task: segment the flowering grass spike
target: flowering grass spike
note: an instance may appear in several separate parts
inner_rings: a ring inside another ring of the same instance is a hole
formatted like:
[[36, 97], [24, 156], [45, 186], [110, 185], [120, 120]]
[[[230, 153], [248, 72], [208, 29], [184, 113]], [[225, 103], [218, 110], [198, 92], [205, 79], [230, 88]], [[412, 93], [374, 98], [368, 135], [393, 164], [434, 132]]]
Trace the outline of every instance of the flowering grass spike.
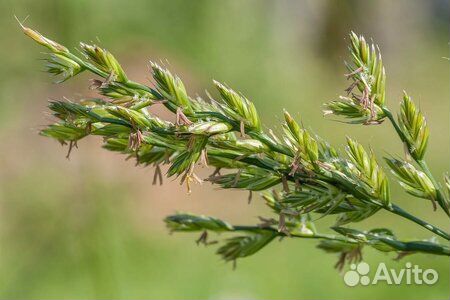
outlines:
[[[217, 253], [226, 261], [232, 261], [255, 254], [277, 238], [319, 239], [318, 248], [326, 252], [340, 254], [336, 268], [342, 268], [346, 262], [361, 260], [364, 247], [370, 247], [383, 252], [395, 252], [399, 255], [418, 253], [450, 256], [449, 233], [400, 208], [390, 194], [391, 181], [371, 149], [367, 151], [361, 144], [349, 137], [343, 154], [324, 140], [307, 130], [285, 110], [281, 133], [275, 134], [272, 130], [264, 131], [261, 120], [254, 104], [243, 95], [216, 81], [212, 82], [218, 91], [218, 98], [206, 100], [189, 96], [182, 79], [155, 63], [150, 63], [154, 87], [132, 81], [114, 56], [108, 51], [96, 45], [80, 44], [81, 55], [75, 55], [67, 48], [22, 25], [25, 34], [50, 50], [47, 71], [60, 78], [56, 82], [63, 82], [85, 71], [95, 76], [89, 87], [98, 92], [98, 97], [77, 101], [50, 101], [49, 108], [57, 121], [41, 131], [42, 136], [52, 137], [64, 145], [69, 144], [69, 153], [81, 139], [91, 135], [103, 137], [105, 149], [125, 154], [128, 158], [134, 158], [139, 165], [153, 166], [155, 170], [153, 184], [162, 184], [162, 166], [167, 165], [167, 177], [176, 176], [189, 190], [192, 184], [208, 181], [225, 189], [249, 190], [249, 203], [254, 191], [259, 191], [272, 213], [252, 225], [237, 225], [209, 216], [180, 213], [167, 217], [165, 221], [170, 232], [200, 232], [198, 243], [209, 245], [220, 243]], [[449, 179], [445, 176], [446, 192], [430, 173], [424, 159], [429, 133], [425, 118], [405, 93], [397, 121], [386, 105], [385, 81], [386, 75], [378, 47], [352, 32], [349, 47], [352, 63], [347, 64], [350, 86], [346, 89], [347, 95], [326, 104], [325, 114], [334, 114], [345, 118], [351, 123], [368, 125], [379, 124], [388, 119], [406, 147], [405, 158], [386, 158], [388, 166], [408, 193], [438, 203], [442, 210], [449, 216]], [[354, 229], [359, 221], [373, 217], [381, 209], [406, 219], [434, 235], [427, 240], [416, 241], [410, 236], [405, 239], [396, 236], [390, 228], [375, 228], [366, 231]], [[175, 122], [163, 120], [146, 109], [153, 105], [163, 105], [175, 115]], [[334, 218], [334, 224], [327, 233], [319, 232], [314, 221], [322, 218]], [[201, 178], [195, 173], [198, 164], [214, 167], [214, 171], [206, 178]], [[211, 233], [222, 233], [223, 241], [208, 240]]]

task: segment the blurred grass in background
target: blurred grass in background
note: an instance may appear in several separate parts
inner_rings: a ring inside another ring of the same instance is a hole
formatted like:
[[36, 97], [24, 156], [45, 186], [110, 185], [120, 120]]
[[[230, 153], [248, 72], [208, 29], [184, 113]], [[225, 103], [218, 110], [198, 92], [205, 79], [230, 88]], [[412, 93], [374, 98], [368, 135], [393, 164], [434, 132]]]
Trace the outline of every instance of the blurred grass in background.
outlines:
[[[214, 298], [407, 299], [449, 298], [449, 258], [414, 255], [399, 262], [368, 249], [363, 258], [373, 266], [382, 261], [399, 270], [407, 261], [438, 270], [441, 280], [434, 286], [377, 286], [349, 288], [345, 286], [339, 273], [333, 267], [337, 257], [318, 252], [313, 241], [289, 240], [271, 245], [256, 255], [238, 262], [237, 271], [221, 262], [212, 249], [196, 246], [192, 236], [182, 234], [171, 237], [163, 227], [162, 218], [176, 209], [214, 215], [239, 223], [255, 223], [257, 215], [267, 215], [268, 211], [257, 199], [250, 206], [246, 204], [246, 194], [230, 191], [218, 191], [207, 184], [195, 187], [190, 197], [176, 181], [166, 181], [163, 186], [151, 186], [152, 170], [135, 167], [120, 156], [99, 149], [100, 142], [93, 139], [82, 141], [69, 162], [64, 158], [67, 149], [50, 140], [39, 137], [36, 132], [50, 119], [43, 116], [47, 100], [65, 96], [74, 100], [89, 94], [87, 75], [61, 85], [53, 85], [43, 69], [38, 47], [24, 37], [13, 17], [31, 16], [25, 24], [68, 46], [74, 47], [78, 41], [100, 40], [102, 45], [115, 53], [132, 79], [148, 83], [148, 59], [169, 61], [169, 68], [183, 78], [191, 94], [204, 95], [204, 88], [211, 90], [211, 78], [223, 81], [255, 102], [267, 126], [279, 123], [283, 107], [302, 119], [304, 124], [335, 145], [342, 145], [347, 134], [376, 149], [378, 155], [401, 154], [401, 146], [389, 124], [378, 126], [351, 126], [323, 119], [321, 111], [322, 103], [336, 97], [346, 85], [342, 61], [346, 58], [346, 37], [350, 29], [374, 39], [381, 47], [388, 77], [388, 103], [395, 111], [403, 88], [418, 102], [428, 118], [431, 134], [428, 156], [431, 167], [437, 175], [449, 168], [449, 81], [448, 56], [448, 1], [336, 1], [221, 1], [217, 0], [199, 1], [63, 1], [59, 0], [29, 1], [3, 0], [0, 4], [0, 104], [0, 251], [0, 298]], [[399, 236], [406, 238], [426, 238], [430, 233], [380, 211], [374, 218], [356, 225], [363, 229], [390, 224]], [[441, 213], [433, 213], [429, 203], [406, 196], [396, 187], [393, 192], [395, 201], [423, 218], [448, 228], [448, 222]], [[317, 225], [325, 227], [331, 221], [321, 220]]]

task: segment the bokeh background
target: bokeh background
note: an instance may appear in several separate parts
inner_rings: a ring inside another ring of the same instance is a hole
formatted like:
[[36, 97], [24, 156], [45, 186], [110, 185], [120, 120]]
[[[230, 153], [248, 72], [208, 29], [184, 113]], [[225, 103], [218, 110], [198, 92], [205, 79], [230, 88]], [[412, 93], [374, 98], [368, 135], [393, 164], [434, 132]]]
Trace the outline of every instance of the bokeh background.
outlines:
[[[140, 82], [148, 82], [148, 60], [168, 61], [171, 70], [183, 78], [190, 93], [204, 95], [204, 89], [212, 90], [211, 79], [223, 81], [253, 100], [267, 126], [274, 126], [280, 121], [283, 107], [302, 119], [303, 123], [337, 146], [342, 146], [346, 135], [353, 136], [366, 145], [371, 145], [379, 156], [402, 153], [401, 145], [388, 123], [378, 126], [352, 126], [324, 119], [321, 112], [321, 104], [337, 97], [346, 86], [342, 61], [346, 58], [346, 38], [349, 31], [353, 30], [375, 40], [380, 45], [388, 75], [387, 99], [392, 110], [397, 111], [402, 89], [407, 90], [428, 116], [431, 136], [427, 158], [434, 173], [441, 174], [449, 169], [449, 87], [448, 36], [449, 1], [414, 0], [376, 1], [311, 0], [295, 1], [212, 0], [196, 1], [136, 0], [132, 1], [82, 0], [73, 1], [51, 0], [31, 1], [1, 0], [0, 8], [0, 298], [73, 298], [282, 299], [449, 299], [449, 258], [415, 255], [398, 262], [392, 256], [366, 249], [364, 259], [374, 267], [381, 261], [398, 270], [408, 261], [439, 271], [440, 281], [432, 287], [412, 285], [391, 286], [383, 285], [349, 288], [344, 285], [341, 274], [332, 268], [338, 257], [317, 251], [315, 241], [291, 240], [271, 244], [256, 255], [240, 261], [236, 270], [219, 259], [212, 249], [195, 246], [195, 235], [182, 234], [169, 235], [161, 219], [178, 210], [217, 216], [236, 223], [249, 224], [257, 222], [257, 216], [270, 213], [259, 200], [247, 206], [246, 193], [217, 190], [207, 184], [196, 186], [189, 197], [176, 181], [166, 180], [164, 186], [151, 186], [153, 170], [136, 166], [121, 156], [100, 149], [100, 141], [94, 138], [81, 141], [69, 160], [64, 159], [67, 150], [55, 142], [37, 135], [38, 130], [50, 122], [46, 109], [47, 100], [65, 97], [75, 100], [91, 93], [87, 87], [91, 76], [85, 74], [61, 85], [52, 84], [48, 75], [43, 72], [41, 48], [23, 36], [13, 16], [22, 19], [28, 15], [27, 25], [72, 48], [80, 41], [99, 41], [118, 57], [130, 77]], [[379, 212], [374, 218], [352, 226], [363, 229], [388, 226], [404, 239], [429, 237], [430, 233], [384, 212]], [[448, 220], [439, 212], [433, 212], [428, 202], [406, 196], [394, 183], [394, 199], [401, 205], [423, 218], [448, 229]], [[325, 229], [332, 221], [322, 220], [316, 225]]]

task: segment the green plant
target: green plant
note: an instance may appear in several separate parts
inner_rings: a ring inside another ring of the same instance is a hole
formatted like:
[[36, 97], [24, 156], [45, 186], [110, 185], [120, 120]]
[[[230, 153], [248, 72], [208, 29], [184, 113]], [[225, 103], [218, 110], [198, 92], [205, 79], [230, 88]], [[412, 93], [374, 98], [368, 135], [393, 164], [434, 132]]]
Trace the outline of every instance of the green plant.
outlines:
[[[150, 65], [155, 88], [130, 80], [112, 54], [99, 46], [80, 43], [80, 55], [75, 55], [65, 47], [22, 25], [25, 34], [49, 50], [47, 70], [62, 82], [85, 71], [98, 75], [98, 79], [93, 79], [91, 88], [97, 90], [102, 97], [81, 100], [77, 103], [66, 101], [51, 101], [49, 107], [58, 121], [41, 131], [42, 136], [51, 137], [69, 146], [68, 156], [78, 140], [90, 135], [103, 136], [104, 148], [135, 158], [138, 164], [155, 166], [154, 184], [162, 180], [161, 165], [168, 165], [167, 177], [180, 177], [181, 183], [186, 185], [189, 193], [191, 184], [203, 181], [195, 173], [196, 164], [212, 165], [216, 170], [205, 180], [225, 188], [253, 191], [262, 191], [262, 196], [276, 218], [261, 218], [261, 223], [253, 226], [232, 225], [216, 218], [185, 213], [169, 216], [164, 220], [172, 232], [202, 232], [197, 243], [212, 244], [208, 239], [208, 232], [229, 233], [232, 237], [224, 240], [217, 252], [228, 262], [254, 254], [277, 237], [319, 239], [319, 248], [340, 255], [337, 267], [342, 268], [345, 262], [359, 260], [363, 246], [368, 246], [384, 252], [397, 252], [400, 256], [417, 252], [450, 256], [448, 233], [416, 217], [394, 204], [390, 196], [389, 179], [373, 153], [351, 138], [347, 138], [347, 147], [344, 155], [295, 121], [288, 112], [284, 112], [283, 132], [278, 135], [271, 131], [265, 132], [255, 106], [243, 95], [218, 82], [213, 82], [221, 97], [217, 100], [212, 98], [208, 101], [188, 96], [182, 80], [154, 62]], [[385, 92], [386, 76], [378, 47], [368, 44], [362, 36], [350, 33], [350, 52], [352, 60], [347, 66], [349, 73], [345, 74], [352, 83], [346, 90], [347, 94], [325, 105], [324, 113], [340, 116], [352, 124], [378, 125], [388, 118], [406, 148], [405, 158], [386, 158], [387, 164], [407, 193], [430, 201], [436, 211], [438, 205], [449, 216], [450, 179], [445, 177], [445, 190], [434, 178], [424, 160], [429, 132], [425, 118], [405, 92], [397, 120], [387, 108]], [[443, 245], [435, 237], [420, 241], [405, 241], [396, 237], [390, 229], [380, 228], [364, 231], [343, 227], [373, 216], [378, 210], [384, 210], [411, 221], [443, 239]], [[319, 233], [314, 225], [313, 218], [337, 216], [332, 235]], [[176, 115], [175, 123], [163, 120], [147, 111], [148, 106], [161, 104]]]

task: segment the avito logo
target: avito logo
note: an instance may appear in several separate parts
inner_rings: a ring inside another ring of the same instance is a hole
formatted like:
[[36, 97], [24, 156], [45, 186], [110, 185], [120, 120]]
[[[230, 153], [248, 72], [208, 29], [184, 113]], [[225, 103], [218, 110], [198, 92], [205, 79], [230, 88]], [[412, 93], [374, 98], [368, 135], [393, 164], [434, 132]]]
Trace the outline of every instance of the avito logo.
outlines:
[[405, 284], [409, 285], [412, 284], [423, 285], [421, 284], [431, 285], [435, 284], [439, 278], [438, 272], [433, 269], [422, 269], [417, 265], [413, 265], [409, 262], [406, 263], [404, 268], [398, 270], [392, 269], [388, 269], [385, 263], [380, 263], [377, 268], [373, 278], [369, 277], [370, 267], [366, 262], [361, 262], [357, 265], [351, 263], [350, 270], [345, 273], [344, 278], [345, 284], [349, 286], [355, 286], [359, 284], [366, 286], [370, 284], [374, 285], [380, 282], [384, 282], [389, 285], [395, 284], [396, 285]]

